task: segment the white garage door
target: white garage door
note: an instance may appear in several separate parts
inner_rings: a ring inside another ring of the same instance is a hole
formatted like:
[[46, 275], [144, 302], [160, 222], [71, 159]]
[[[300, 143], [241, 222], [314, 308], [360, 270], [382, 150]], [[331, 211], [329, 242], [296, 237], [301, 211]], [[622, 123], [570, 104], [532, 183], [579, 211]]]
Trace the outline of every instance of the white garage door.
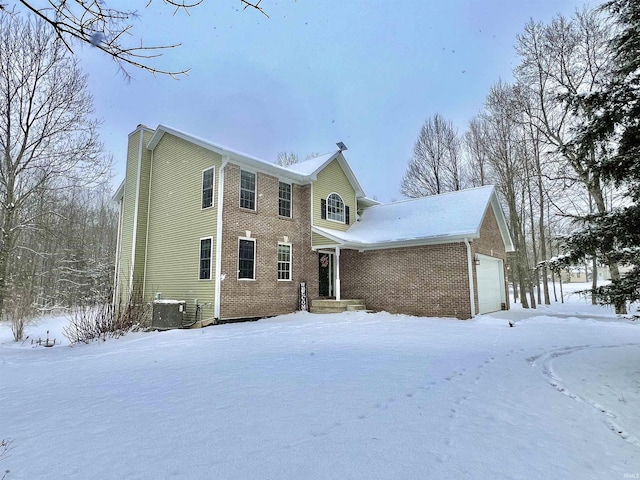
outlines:
[[478, 255], [479, 263], [476, 267], [476, 271], [479, 311], [480, 314], [501, 310], [501, 305], [504, 301], [504, 291], [503, 268], [502, 260], [482, 255]]

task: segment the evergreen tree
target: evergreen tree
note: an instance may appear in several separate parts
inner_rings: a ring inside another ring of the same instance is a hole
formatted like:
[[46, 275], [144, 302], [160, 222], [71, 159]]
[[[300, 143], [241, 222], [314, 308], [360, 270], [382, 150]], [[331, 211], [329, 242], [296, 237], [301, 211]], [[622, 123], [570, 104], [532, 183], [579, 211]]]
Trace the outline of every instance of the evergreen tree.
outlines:
[[615, 260], [633, 267], [632, 271], [606, 286], [596, 288], [594, 292], [600, 302], [614, 304], [617, 312], [628, 302], [640, 299], [640, 5], [637, 0], [611, 0], [601, 7], [610, 12], [617, 28], [617, 33], [610, 45], [614, 55], [612, 70], [606, 81], [596, 93], [571, 99], [575, 108], [584, 112], [588, 120], [579, 132], [575, 146], [583, 157], [591, 159], [598, 181], [610, 182], [623, 189], [626, 198], [623, 206], [605, 214], [588, 216], [582, 219], [583, 225], [567, 239], [569, 260], [574, 262], [587, 256], [595, 254], [602, 258]]

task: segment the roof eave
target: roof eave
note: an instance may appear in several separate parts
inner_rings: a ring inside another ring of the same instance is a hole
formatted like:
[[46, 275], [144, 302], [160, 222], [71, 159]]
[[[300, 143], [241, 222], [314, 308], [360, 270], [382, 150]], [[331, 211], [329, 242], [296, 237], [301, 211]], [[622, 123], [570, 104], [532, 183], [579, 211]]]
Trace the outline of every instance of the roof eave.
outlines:
[[114, 202], [119, 202], [123, 199], [124, 193], [125, 184], [125, 180], [123, 179], [119, 186], [113, 195], [111, 200]]
[[157, 145], [164, 134], [168, 133], [191, 143], [218, 154], [227, 157], [231, 160], [249, 167], [272, 175], [278, 177], [290, 179], [302, 184], [310, 183], [313, 179], [309, 176], [297, 173], [283, 167], [261, 160], [247, 156], [235, 151], [213, 144], [201, 139], [164, 125], [158, 125], [147, 145], [148, 150], [154, 150]]

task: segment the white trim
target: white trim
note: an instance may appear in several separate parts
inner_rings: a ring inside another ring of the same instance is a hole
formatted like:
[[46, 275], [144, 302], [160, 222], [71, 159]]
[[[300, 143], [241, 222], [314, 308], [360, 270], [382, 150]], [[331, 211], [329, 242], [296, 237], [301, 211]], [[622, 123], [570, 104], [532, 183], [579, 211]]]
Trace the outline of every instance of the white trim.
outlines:
[[476, 316], [475, 303], [474, 281], [473, 268], [473, 259], [470, 242], [465, 237], [464, 242], [466, 246], [467, 253], [468, 273], [470, 296], [470, 309], [472, 318]]
[[122, 196], [118, 202], [118, 211], [119, 209], [118, 218], [118, 223], [116, 244], [116, 248], [115, 269], [114, 276], [113, 297], [112, 302], [114, 309], [116, 306], [116, 298], [119, 297], [119, 287], [121, 283], [120, 274], [121, 260], [120, 262], [121, 252], [121, 241], [124, 205], [124, 200]]
[[[346, 224], [346, 205], [342, 196], [338, 193], [334, 191], [327, 195], [325, 205], [325, 214], [326, 220], [344, 225]], [[333, 195], [337, 195], [342, 203], [342, 221], [329, 218], [329, 198]]]
[[221, 271], [222, 257], [222, 230], [224, 183], [224, 169], [229, 161], [229, 156], [224, 157], [221, 165], [219, 169], [218, 182], [218, 195], [216, 231], [216, 265], [215, 276], [214, 299], [214, 317], [219, 320], [220, 317], [221, 305], [221, 287], [222, 275]]
[[[280, 215], [279, 201], [278, 204], [278, 216], [281, 218], [285, 218], [292, 219], [293, 217], [293, 185], [291, 182], [280, 179], [278, 179], [279, 183], [283, 183], [289, 185], [290, 189], [290, 196], [289, 203], [290, 201], [289, 210], [290, 215], [288, 217], [286, 216]], [[280, 188], [278, 188], [278, 199], [280, 202]], [[278, 187], [280, 187], [279, 184]]]
[[[215, 206], [215, 166], [212, 166], [202, 170], [201, 183], [201, 210], [207, 210]], [[210, 170], [213, 170], [212, 187], [212, 196], [211, 205], [207, 207], [202, 207], [204, 196], [204, 173]]]
[[341, 301], [341, 294], [340, 271], [340, 247], [336, 245], [335, 250], [335, 296], [337, 301]]
[[[314, 222], [314, 214], [313, 216], [315, 199], [314, 196], [314, 182], [312, 182], [310, 188], [310, 220], [310, 226], [313, 230]], [[310, 236], [310, 241], [312, 247], [313, 244], [313, 238], [311, 234]]]
[[[238, 195], [238, 205], [242, 210], [253, 211], [257, 212], [258, 196], [257, 192], [258, 186], [258, 174], [254, 171], [248, 170], [241, 167], [240, 170], [239, 186]], [[253, 209], [241, 206], [242, 196], [241, 198], [242, 186], [242, 172], [250, 173], [254, 175], [254, 207]]]
[[[210, 281], [213, 277], [214, 255], [213, 248], [214, 244], [213, 240], [213, 236], [209, 236], [205, 237], [201, 237], [199, 240], [198, 265], [198, 281]], [[210, 240], [211, 242], [209, 262], [210, 262], [209, 269], [209, 278], [200, 278], [200, 270], [201, 268], [200, 263], [202, 260], [202, 240]]]
[[[292, 267], [293, 261], [292, 263], [293, 251], [292, 244], [288, 242], [278, 242], [278, 250], [281, 245], [289, 247], [289, 262], [284, 262], [289, 264], [289, 279], [283, 279], [277, 278], [277, 281], [282, 282], [288, 282], [292, 281]], [[277, 257], [277, 276], [279, 276], [280, 269], [279, 268], [280, 261]], [[279, 252], [276, 253], [279, 254]]]
[[[446, 236], [430, 237], [427, 239], [415, 239], [375, 243], [363, 243], [355, 241], [348, 241], [343, 239], [321, 227], [311, 226], [312, 232], [322, 236], [337, 243], [342, 248], [353, 249], [361, 252], [373, 250], [430, 245], [436, 245], [452, 243], [459, 243], [464, 242], [465, 238], [471, 239], [479, 238], [479, 235], [470, 235], [462, 236], [458, 235], [452, 236], [444, 235]], [[331, 246], [327, 245], [319, 246], [312, 246], [312, 250], [317, 250], [320, 248], [331, 248], [336, 246]], [[334, 231], [331, 232], [340, 233], [347, 233]]]
[[[256, 279], [257, 250], [256, 242], [256, 238], [246, 237], [238, 237], [238, 241], [237, 246], [238, 246], [237, 253], [237, 281], [255, 281]], [[247, 240], [253, 242], [253, 253], [254, 251], [253, 260], [253, 278], [240, 278], [239, 275], [240, 270], [239, 265], [239, 255], [240, 241], [242, 240]]]
[[130, 267], [129, 290], [128, 295], [131, 295], [133, 289], [133, 285], [135, 265], [135, 254], [137, 239], [137, 228], [139, 204], [140, 190], [141, 168], [143, 146], [144, 130], [139, 128], [140, 135], [139, 139], [138, 160], [136, 182], [136, 193], [134, 211], [132, 242], [131, 263]]

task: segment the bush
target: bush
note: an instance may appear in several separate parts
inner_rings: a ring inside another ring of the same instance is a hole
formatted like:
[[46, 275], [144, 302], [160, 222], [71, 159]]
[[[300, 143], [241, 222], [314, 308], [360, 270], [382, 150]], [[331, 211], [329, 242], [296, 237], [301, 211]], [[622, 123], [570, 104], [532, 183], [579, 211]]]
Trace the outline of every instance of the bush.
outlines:
[[72, 344], [79, 343], [88, 343], [94, 340], [105, 340], [109, 338], [118, 338], [132, 331], [144, 330], [150, 326], [150, 305], [142, 301], [141, 295], [132, 295], [126, 304], [119, 304], [115, 309], [112, 303], [105, 303], [98, 305], [87, 305], [75, 308], [69, 316], [69, 325], [63, 329], [63, 334]]
[[32, 301], [27, 295], [21, 294], [16, 294], [6, 303], [5, 314], [10, 324], [14, 339], [17, 342], [23, 340], [25, 327], [29, 321], [35, 317], [35, 310]]

